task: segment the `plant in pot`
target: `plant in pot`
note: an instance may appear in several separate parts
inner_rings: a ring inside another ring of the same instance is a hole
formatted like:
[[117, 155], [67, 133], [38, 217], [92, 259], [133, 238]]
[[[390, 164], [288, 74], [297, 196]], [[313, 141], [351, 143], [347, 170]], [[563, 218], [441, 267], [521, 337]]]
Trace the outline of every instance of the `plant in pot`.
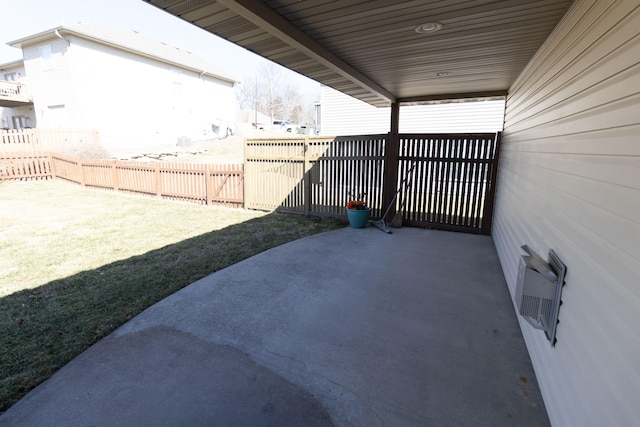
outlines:
[[347, 204], [346, 203], [347, 216], [351, 227], [356, 228], [364, 228], [367, 224], [370, 217], [371, 208], [367, 206], [364, 200], [364, 193], [363, 195], [349, 200]]

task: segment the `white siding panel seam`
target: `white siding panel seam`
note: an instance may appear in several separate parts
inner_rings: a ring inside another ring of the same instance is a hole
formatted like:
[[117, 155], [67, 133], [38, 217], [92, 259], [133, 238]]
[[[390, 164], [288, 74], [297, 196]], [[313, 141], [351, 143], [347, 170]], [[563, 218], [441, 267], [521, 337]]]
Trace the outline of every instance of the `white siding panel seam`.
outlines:
[[527, 244], [544, 256], [552, 247], [568, 267], [560, 312], [556, 347], [551, 347], [542, 333], [519, 320], [552, 424], [557, 427], [617, 425], [640, 426], [640, 328], [640, 152], [640, 3], [636, 0], [619, 0], [612, 2], [577, 0], [555, 30], [510, 89], [507, 104], [495, 207], [493, 237], [510, 292], [514, 295], [521, 245]]
[[[590, 5], [587, 4], [587, 0], [576, 0], [564, 17], [575, 14], [576, 22], [568, 22], [563, 18], [520, 75], [510, 89], [508, 99], [509, 106], [516, 113], [521, 105], [527, 106], [536, 92], [541, 92], [541, 79], [550, 73], [550, 69], [557, 66], [558, 59], [565, 57], [567, 52], [581, 39], [602, 12], [597, 12], [590, 18], [588, 12], [596, 7], [607, 8], [612, 7], [596, 0], [589, 0]], [[539, 90], [524, 92], [525, 82], [527, 88], [535, 88]], [[581, 12], [582, 16], [576, 16]], [[581, 25], [582, 29], [577, 30]]]
[[[552, 97], [558, 98], [558, 94], [567, 89], [572, 84], [585, 85], [602, 83], [602, 79], [609, 78], [619, 72], [623, 72], [637, 64], [631, 59], [638, 55], [638, 36], [632, 36], [623, 32], [619, 32], [613, 49], [600, 41], [591, 45], [593, 49], [583, 52], [582, 56], [565, 67], [561, 79], [558, 75], [550, 76], [550, 79], [557, 78], [555, 85], [551, 79], [545, 85], [547, 86], [532, 91], [529, 107], [525, 111], [532, 111], [534, 106], [544, 102], [545, 98]], [[514, 120], [526, 112], [515, 108], [509, 120]], [[633, 25], [640, 25], [640, 13], [637, 13]], [[591, 65], [588, 61], [594, 58], [600, 58]], [[618, 71], [612, 72], [608, 71], [612, 67], [616, 67]], [[600, 82], [592, 80], [600, 78]]]
[[[588, 22], [582, 27], [580, 37], [575, 36], [574, 41], [565, 51], [573, 47], [581, 50], [577, 56], [567, 55], [563, 52], [557, 56], [549, 69], [541, 72], [536, 83], [532, 88], [531, 97], [539, 94], [552, 93], [556, 90], [553, 86], [556, 79], [560, 76], [567, 74], [569, 70], [575, 69], [578, 73], [584, 69], [585, 58], [596, 57], [600, 58], [605, 53], [610, 52], [612, 43], [607, 37], [613, 35], [617, 37], [613, 42], [617, 49], [634, 38], [633, 32], [619, 30], [619, 24], [627, 23], [632, 27], [639, 24], [639, 6], [632, 12], [625, 9], [624, 13], [628, 13], [622, 19], [617, 15], [615, 7], [624, 2], [599, 2], [596, 6], [603, 7], [608, 4], [606, 10], [592, 22]], [[607, 25], [610, 30], [598, 36], [593, 35], [590, 30], [595, 23]], [[518, 103], [514, 98], [513, 110], [516, 115]], [[536, 104], [531, 99], [527, 99], [528, 107]], [[570, 78], [572, 74], [568, 74], [565, 79]], [[608, 40], [604, 44], [603, 40]], [[545, 76], [544, 81], [541, 76]]]
[[[555, 88], [550, 89], [547, 96], [541, 97], [526, 110], [510, 115], [508, 126], [514, 126], [518, 123], [528, 119], [530, 115], [541, 114], [552, 110], [559, 104], [569, 104], [575, 102], [581, 97], [590, 96], [591, 93], [599, 91], [604, 87], [608, 88], [605, 95], [611, 98], [628, 95], [635, 87], [637, 91], [630, 94], [638, 93], [640, 86], [637, 82], [640, 65], [636, 63], [625, 63], [619, 64], [616, 57], [631, 58], [640, 56], [640, 36], [627, 41], [617, 49], [611, 50], [608, 56], [590, 66], [585, 68]], [[613, 71], [608, 69], [616, 67]], [[563, 95], [567, 92], [571, 95]], [[529, 116], [524, 116], [526, 112]]]

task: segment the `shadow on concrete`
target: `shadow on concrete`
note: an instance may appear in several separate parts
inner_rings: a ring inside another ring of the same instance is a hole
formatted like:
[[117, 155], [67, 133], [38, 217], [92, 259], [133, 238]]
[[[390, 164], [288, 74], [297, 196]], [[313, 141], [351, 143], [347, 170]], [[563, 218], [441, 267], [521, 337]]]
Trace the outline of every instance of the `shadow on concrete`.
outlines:
[[431, 230], [400, 228], [390, 235], [372, 227], [360, 229], [345, 228], [308, 237], [272, 249], [209, 275], [155, 304], [79, 356], [0, 416], [0, 425], [220, 425], [272, 426], [306, 425], [373, 426], [545, 426], [549, 423], [491, 237]]
[[151, 305], [180, 289], [212, 273], [266, 249], [300, 237], [297, 226], [287, 228], [277, 224], [290, 224], [291, 220], [300, 221], [300, 228], [315, 231], [333, 228], [331, 220], [293, 218], [278, 214], [270, 214], [246, 222], [207, 233], [152, 251], [89, 270], [30, 289], [14, 293], [0, 298], [0, 314], [3, 326], [0, 332], [0, 413], [29, 391], [83, 351]]

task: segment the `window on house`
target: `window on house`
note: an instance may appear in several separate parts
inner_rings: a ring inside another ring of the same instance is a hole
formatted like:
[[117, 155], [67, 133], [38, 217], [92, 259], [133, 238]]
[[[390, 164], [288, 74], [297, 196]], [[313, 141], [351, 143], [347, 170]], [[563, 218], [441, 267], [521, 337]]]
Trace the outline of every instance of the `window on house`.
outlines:
[[13, 72], [11, 73], [5, 73], [4, 76], [4, 81], [10, 81], [15, 82], [18, 80], [17, 76], [17, 72]]
[[48, 70], [53, 68], [52, 58], [52, 54], [51, 45], [44, 45], [39, 48], [39, 51], [40, 57], [42, 61], [43, 70]]

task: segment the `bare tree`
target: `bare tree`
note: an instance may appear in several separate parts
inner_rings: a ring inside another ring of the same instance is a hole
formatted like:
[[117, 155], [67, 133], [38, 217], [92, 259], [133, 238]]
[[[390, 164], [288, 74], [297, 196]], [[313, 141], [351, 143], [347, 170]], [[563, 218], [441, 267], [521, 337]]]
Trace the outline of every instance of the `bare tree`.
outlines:
[[289, 118], [293, 123], [302, 124], [306, 124], [306, 121], [303, 107], [299, 104], [293, 106], [290, 111]]
[[289, 119], [297, 124], [300, 120], [299, 111], [301, 107], [302, 101], [302, 97], [299, 92], [297, 87], [294, 87], [288, 84], [282, 87], [281, 94], [283, 102], [283, 109], [287, 117], [282, 118]]
[[305, 102], [297, 87], [288, 84], [283, 69], [275, 63], [265, 62], [257, 71], [255, 76], [246, 78], [245, 82], [236, 88], [236, 98], [241, 109], [251, 108], [269, 116], [271, 120], [290, 120], [295, 123], [304, 123], [308, 121], [307, 114], [308, 108], [304, 106]]
[[236, 99], [238, 103], [239, 108], [244, 109], [250, 108], [254, 109], [256, 104], [257, 98], [257, 78], [253, 77], [246, 77], [244, 81], [240, 84], [236, 85], [235, 89], [235, 93]]
[[284, 83], [284, 77], [277, 65], [271, 62], [267, 62], [260, 67], [259, 74], [260, 87], [259, 94], [259, 104], [262, 108], [263, 112], [270, 116], [271, 120], [281, 118], [284, 111], [284, 107], [281, 94]]

